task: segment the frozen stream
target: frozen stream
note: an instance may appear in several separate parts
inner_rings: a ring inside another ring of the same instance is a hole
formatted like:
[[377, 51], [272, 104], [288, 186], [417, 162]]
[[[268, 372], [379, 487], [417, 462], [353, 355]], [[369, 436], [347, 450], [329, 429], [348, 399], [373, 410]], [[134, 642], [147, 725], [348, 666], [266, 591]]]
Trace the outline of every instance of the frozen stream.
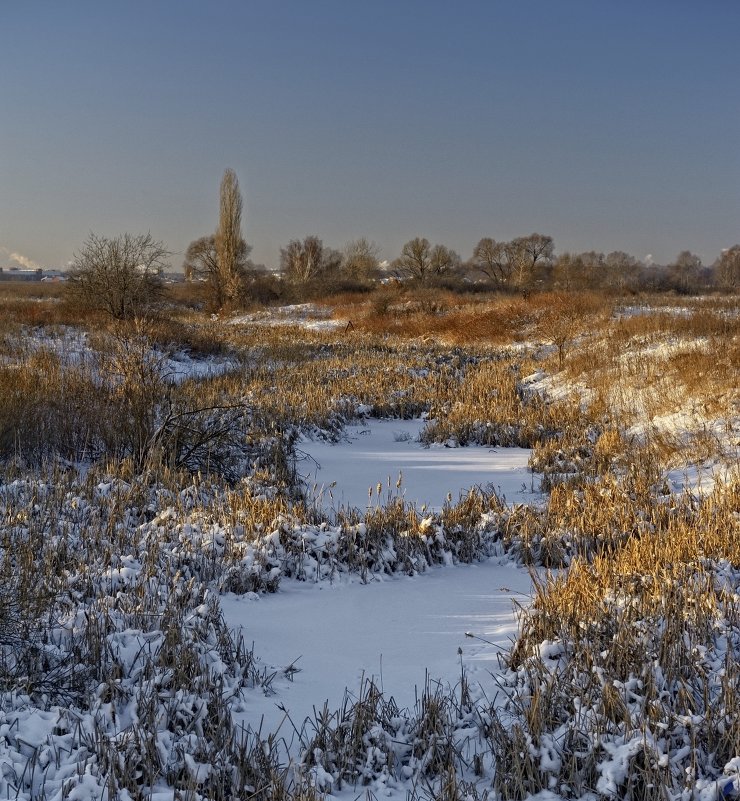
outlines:
[[[402, 707], [412, 707], [427, 677], [453, 687], [460, 679], [461, 657], [473, 687], [491, 697], [495, 694], [499, 651], [508, 648], [517, 630], [514, 600], [527, 605], [531, 587], [530, 574], [507, 561], [493, 559], [479, 564], [441, 567], [415, 577], [376, 580], [364, 586], [360, 581], [313, 584], [284, 580], [275, 595], [226, 596], [221, 600], [228, 625], [242, 629], [246, 641], [266, 665], [278, 670], [294, 663], [300, 670], [289, 682], [284, 676], [275, 681], [276, 695], [250, 694], [243, 715], [244, 722], [256, 729], [262, 720], [263, 734], [279, 728], [287, 710], [298, 727], [327, 701], [331, 711], [340, 707], [345, 689], [357, 693], [363, 677], [373, 678]], [[383, 483], [380, 500], [373, 489], [373, 505], [398, 493], [414, 504], [440, 508], [450, 492], [454, 500], [473, 486], [493, 485], [510, 502], [534, 502], [539, 496], [533, 490], [534, 479], [527, 469], [528, 449], [470, 447], [464, 448], [422, 447], [417, 440], [424, 421], [372, 421], [349, 429], [348, 439], [338, 444], [303, 440], [299, 447], [306, 455], [299, 467], [309, 485], [316, 484], [316, 501], [329, 511], [348, 505], [364, 509], [368, 504], [368, 488]], [[285, 736], [293, 729], [286, 720], [280, 733]], [[400, 470], [402, 474], [401, 489], [395, 489]]]
[[[284, 581], [275, 596], [225, 596], [221, 600], [228, 625], [242, 628], [246, 643], [254, 643], [255, 653], [267, 664], [279, 669], [295, 662], [299, 670], [291, 683], [283, 678], [275, 682], [276, 695], [249, 694], [242, 720], [256, 729], [264, 715], [263, 732], [275, 731], [285, 716], [277, 705], [284, 705], [297, 727], [327, 700], [331, 711], [339, 707], [346, 687], [357, 693], [363, 676], [374, 678], [401, 707], [414, 706], [417, 689], [421, 694], [427, 670], [430, 678], [454, 686], [460, 678], [460, 649], [473, 689], [494, 697], [499, 651], [508, 648], [516, 632], [514, 600], [527, 604], [531, 585], [529, 574], [511, 563], [493, 559], [479, 564], [439, 567], [413, 578], [401, 577], [363, 585], [359, 583], [332, 585]], [[290, 726], [286, 720], [280, 734], [286, 735]], [[464, 636], [469, 631], [483, 640]]]
[[[323, 441], [303, 440], [298, 447], [306, 456], [299, 465], [299, 470], [309, 487], [315, 486], [314, 494], [319, 505], [329, 512], [348, 506], [362, 509], [379, 502], [376, 486], [382, 484], [381, 501], [386, 501], [389, 496], [402, 495], [405, 500], [419, 507], [424, 504], [433, 509], [440, 509], [449, 494], [455, 502], [461, 494], [476, 485], [485, 487], [491, 484], [510, 503], [533, 501], [538, 494], [534, 491], [539, 484], [526, 467], [531, 450], [519, 448], [495, 448], [476, 446], [453, 448], [437, 445], [423, 447], [417, 440], [425, 421], [418, 420], [373, 420], [347, 429], [349, 440], [334, 444]], [[401, 489], [395, 488], [401, 472]], [[369, 498], [370, 487], [374, 494]]]

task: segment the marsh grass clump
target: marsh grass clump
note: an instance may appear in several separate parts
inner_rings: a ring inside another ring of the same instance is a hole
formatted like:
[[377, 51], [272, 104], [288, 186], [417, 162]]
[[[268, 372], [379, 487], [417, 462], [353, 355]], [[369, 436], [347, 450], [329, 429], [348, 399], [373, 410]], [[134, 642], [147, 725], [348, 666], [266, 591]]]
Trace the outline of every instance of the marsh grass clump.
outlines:
[[414, 795], [421, 798], [437, 798], [442, 789], [453, 783], [465, 786], [462, 779], [466, 736], [475, 726], [472, 707], [462, 706], [457, 688], [449, 688], [427, 677], [412, 709], [400, 709], [392, 698], [387, 698], [373, 680], [363, 678], [358, 694], [346, 692], [341, 707], [334, 712], [325, 706], [304, 722], [299, 733], [304, 755], [301, 766], [310, 782], [322, 792], [352, 788], [396, 786], [402, 781], [411, 782], [415, 788]]
[[[124, 480], [92, 470], [83, 478], [56, 470], [40, 479], [13, 480], [0, 486], [0, 508], [3, 538], [0, 559], [8, 601], [1, 606], [3, 636], [0, 642], [0, 697], [5, 733], [0, 748], [15, 767], [14, 779], [6, 772], [2, 779], [4, 791], [34, 795], [42, 785], [46, 794], [71, 792], [76, 786], [94, 786], [98, 795], [142, 797], [165, 783], [184, 790], [193, 782], [203, 798], [218, 798], [223, 788], [235, 793], [256, 789], [249, 783], [234, 785], [235, 765], [246, 775], [253, 773], [239, 733], [231, 724], [227, 706], [243, 687], [269, 686], [269, 679], [243, 641], [230, 635], [222, 619], [218, 599], [209, 585], [209, 558], [166, 537], [147, 538], [140, 526], [151, 505], [166, 499], [184, 509], [188, 503], [175, 488], [134, 487]], [[29, 752], [22, 739], [29, 724], [43, 734], [36, 750]]]
[[[500, 758], [496, 782], [500, 798], [521, 798], [546, 788], [557, 788], [562, 798], [577, 797], [588, 789], [608, 797], [641, 798], [658, 786], [679, 793], [689, 787], [700, 789], [721, 778], [724, 767], [735, 756], [740, 745], [734, 687], [740, 675], [737, 656], [740, 643], [740, 620], [737, 615], [738, 486], [718, 488], [713, 496], [698, 505], [686, 498], [651, 519], [641, 532], [604, 552], [575, 558], [566, 571], [537, 582], [533, 606], [522, 613], [521, 635], [507, 660], [509, 701], [496, 715], [492, 746]], [[505, 755], [522, 748], [529, 760], [514, 766]], [[616, 765], [611, 759], [619, 750], [627, 761]]]
[[[12, 478], [0, 486], [0, 511], [3, 535], [0, 564], [5, 578], [0, 631], [0, 753], [14, 768], [2, 778], [2, 790], [30, 798], [41, 786], [46, 794], [90, 791], [104, 798], [142, 798], [165, 788], [206, 800], [249, 796], [295, 798], [348, 783], [364, 786], [384, 780], [403, 781], [415, 776], [435, 787], [461, 772], [457, 731], [471, 724], [472, 707], [431, 682], [420, 698], [419, 709], [407, 716], [370, 684], [339, 711], [321, 714], [309, 741], [309, 724], [302, 725], [306, 748], [302, 770], [288, 772], [281, 742], [232, 723], [231, 710], [251, 688], [270, 693], [273, 676], [238, 636], [228, 631], [221, 616], [217, 590], [274, 591], [284, 575], [327, 580], [342, 570], [401, 572], [417, 556], [416, 569], [453, 558], [439, 518], [431, 531], [421, 517], [392, 532], [392, 515], [374, 532], [310, 523], [285, 493], [268, 486], [266, 474], [235, 487], [218, 478], [161, 473], [155, 483], [128, 464], [119, 476], [95, 467], [85, 473], [57, 468], [41, 477]], [[445, 509], [448, 526], [472, 518], [476, 509], [499, 509], [495, 498], [482, 496]], [[30, 752], [23, 742], [30, 725], [43, 736]], [[354, 537], [355, 561], [349, 561], [349, 537]]]

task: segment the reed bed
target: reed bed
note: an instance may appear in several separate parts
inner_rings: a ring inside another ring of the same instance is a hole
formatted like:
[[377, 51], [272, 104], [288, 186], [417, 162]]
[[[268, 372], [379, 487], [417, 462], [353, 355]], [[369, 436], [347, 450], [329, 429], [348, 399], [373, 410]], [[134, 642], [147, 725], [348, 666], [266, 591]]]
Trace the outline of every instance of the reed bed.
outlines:
[[[590, 298], [563, 332], [545, 318], [556, 297], [491, 299], [440, 294], [411, 298], [395, 289], [342, 308], [354, 329], [336, 332], [230, 325], [180, 307], [171, 319], [121, 328], [90, 319], [71, 333], [47, 310], [34, 317], [35, 298], [22, 298], [3, 325], [0, 370], [0, 795], [25, 799], [178, 797], [192, 799], [317, 799], [346, 788], [378, 794], [403, 786], [411, 798], [519, 800], [541, 793], [542, 799], [716, 799], [739, 791], [740, 719], [738, 712], [740, 482], [731, 474], [709, 494], [670, 492], [665, 471], [679, 464], [737, 459], [737, 310], [729, 300], [681, 302], [681, 310], [612, 310]], [[462, 675], [453, 690], [427, 682], [414, 709], [400, 710], [369, 681], [335, 710], [318, 707], [313, 718], [292, 722], [298, 759], [275, 733], [235, 725], [232, 715], [251, 691], [270, 693], [275, 677], [222, 621], [219, 593], [275, 592], [286, 579], [321, 582], [423, 571], [434, 565], [507, 555], [532, 567], [536, 597], [521, 613], [519, 637], [502, 659], [503, 675], [497, 699], [478, 698]], [[541, 505], [509, 507], [488, 488], [478, 488], [433, 514], [391, 495], [365, 513], [344, 511], [330, 521], [312, 503], [295, 470], [301, 436], [341, 438], [345, 424], [358, 418], [427, 416], [424, 442], [528, 446], [546, 494]], [[173, 379], [171, 356], [180, 352], [227, 365], [217, 374]], [[645, 423], [688, 410], [707, 425], [696, 430]]]

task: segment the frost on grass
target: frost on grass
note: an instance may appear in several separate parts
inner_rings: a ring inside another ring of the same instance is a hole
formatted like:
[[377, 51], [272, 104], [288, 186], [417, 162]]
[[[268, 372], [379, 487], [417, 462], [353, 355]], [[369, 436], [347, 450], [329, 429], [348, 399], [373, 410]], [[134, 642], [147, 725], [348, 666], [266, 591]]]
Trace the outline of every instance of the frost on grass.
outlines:
[[[739, 572], [725, 561], [677, 570], [659, 586], [636, 590], [627, 583], [622, 591], [605, 595], [600, 618], [580, 621], [578, 635], [563, 624], [554, 639], [538, 642], [537, 606], [525, 621], [524, 632], [501, 682], [509, 698], [495, 714], [491, 730], [496, 764], [495, 785], [502, 798], [525, 798], [549, 789], [557, 799], [594, 797], [610, 799], [709, 799], [734, 796], [739, 789], [736, 757], [740, 742], [736, 695], [740, 672], [740, 620], [737, 615]], [[645, 591], [653, 593], [658, 601], [648, 613], [640, 596]], [[701, 610], [692, 600], [701, 599]]]

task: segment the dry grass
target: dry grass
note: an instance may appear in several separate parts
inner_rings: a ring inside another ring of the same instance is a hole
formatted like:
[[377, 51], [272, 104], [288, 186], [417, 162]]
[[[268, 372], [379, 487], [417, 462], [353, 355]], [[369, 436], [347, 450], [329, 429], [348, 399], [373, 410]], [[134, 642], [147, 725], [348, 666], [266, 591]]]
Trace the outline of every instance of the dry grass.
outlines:
[[[664, 593], [680, 582], [680, 576], [695, 572], [707, 576], [703, 566], [719, 561], [726, 561], [735, 567], [740, 567], [740, 520], [736, 517], [740, 504], [740, 483], [720, 487], [700, 505], [688, 500], [676, 502], [674, 506], [656, 504], [650, 509], [629, 496], [607, 498], [600, 486], [592, 499], [582, 496], [577, 507], [562, 497], [550, 502], [550, 512], [554, 525], [572, 530], [597, 532], [624, 531], [624, 540], [606, 554], [591, 553], [585, 558], [577, 558], [565, 574], [551, 577], [539, 586], [534, 609], [544, 609], [544, 614], [533, 617], [533, 627], [544, 625], [545, 629], [527, 630], [519, 645], [525, 649], [527, 641], [540, 642], [560, 634], [547, 626], [564, 627], [571, 640], [578, 629], [611, 613], [612, 600], [616, 595], [633, 594], [628, 613], [637, 617], [654, 615], [665, 602]], [[683, 611], [701, 607], [701, 600], [697, 599]]]
[[[355, 323], [349, 334], [217, 325], [187, 307], [194, 299], [178, 298], [170, 320], [122, 330], [86, 319], [88, 356], [74, 363], [59, 348], [29, 344], [28, 327], [54, 321], [53, 300], [0, 297], [4, 311], [0, 371], [0, 444], [4, 458], [0, 502], [0, 674], [5, 699], [22, 692], [28, 705], [53, 706], [68, 729], [50, 735], [46, 765], [56, 765], [66, 753], [77, 771], [64, 793], [86, 774], [98, 781], [98, 796], [144, 798], [158, 784], [189, 798], [310, 799], [350, 782], [364, 788], [380, 777], [414, 777], [414, 795], [442, 798], [478, 797], [470, 780], [495, 762], [495, 797], [518, 800], [538, 791], [647, 799], [692, 792], [740, 751], [738, 587], [740, 583], [740, 484], [730, 482], [705, 498], [670, 495], [664, 485], [665, 468], [686, 459], [727, 458], [733, 440], [740, 361], [736, 309], [725, 299], [686, 304], [688, 311], [661, 310], [613, 320], [599, 300], [589, 298], [570, 324], [564, 359], [549, 347], [557, 333], [541, 322], [558, 297], [466, 297], [441, 293], [411, 298], [399, 286], [365, 297], [347, 296], [337, 314]], [[320, 710], [313, 721], [295, 722], [304, 757], [300, 769], [289, 775], [280, 741], [231, 727], [229, 705], [247, 685], [269, 688], [270, 678], [244, 644], [229, 635], [220, 618], [216, 592], [275, 591], [284, 575], [318, 582], [348, 571], [367, 579], [376, 573], [417, 572], [449, 560], [469, 561], [504, 549], [524, 563], [560, 569], [537, 579], [533, 606], [522, 613], [520, 637], [506, 659], [505, 708], [472, 704], [464, 681], [451, 695], [430, 684], [422, 689], [417, 709], [402, 713], [370, 683], [338, 710]], [[529, 445], [549, 495], [543, 508], [506, 508], [495, 494], [477, 490], [433, 515], [383, 491], [367, 515], [346, 512], [329, 522], [303, 497], [294, 462], [298, 432], [335, 438], [356, 415], [414, 416], [429, 413], [426, 440]], [[172, 384], [161, 371], [164, 357], [180, 347], [194, 354], [229, 354], [237, 368], [224, 376]], [[688, 410], [707, 421], [724, 420], [725, 430], [707, 427], [677, 438], [669, 428], [637, 428], [650, 417]], [[610, 746], [630, 745], [628, 778], [610, 791], [600, 770]], [[522, 378], [538, 369], [552, 373], [565, 391], [558, 400], [523, 386]], [[8, 795], [27, 792], [40, 753], [26, 760], [28, 775], [0, 779]], [[104, 723], [128, 707], [138, 720], [121, 734]], [[169, 757], [153, 746], [155, 731], [168, 732]], [[205, 781], [184, 756], [214, 766]], [[63, 792], [51, 767], [43, 793]], [[132, 663], [125, 655], [132, 636], [143, 649]], [[22, 752], [11, 723], [5, 739]], [[82, 474], [64, 460], [86, 462]], [[96, 723], [82, 736], [83, 717]]]
[[[565, 789], [566, 798], [601, 787], [602, 792], [628, 799], [663, 798], [657, 787], [673, 793], [695, 789], [722, 775], [722, 769], [740, 748], [740, 724], [735, 693], [740, 674], [737, 646], [740, 640], [737, 598], [740, 484], [723, 486], [701, 504], [689, 497], [647, 506], [628, 496], [582, 500], [577, 513], [561, 500], [549, 509], [555, 525], [592, 527], [605, 520], [618, 531], [637, 521], [641, 525], [618, 541], [613, 538], [608, 552], [591, 552], [575, 559], [566, 572], [536, 580], [534, 605], [522, 614], [520, 637], [507, 659], [511, 696], [503, 712], [495, 713], [490, 742], [498, 764], [496, 784], [503, 799], [520, 799], [554, 785]], [[607, 759], [604, 743], [629, 746], [629, 766], [616, 771], [613, 788], [606, 792], [600, 766]], [[517, 764], [512, 757], [524, 742], [533, 758]], [[546, 766], [535, 757], [543, 747], [550, 755]]]

